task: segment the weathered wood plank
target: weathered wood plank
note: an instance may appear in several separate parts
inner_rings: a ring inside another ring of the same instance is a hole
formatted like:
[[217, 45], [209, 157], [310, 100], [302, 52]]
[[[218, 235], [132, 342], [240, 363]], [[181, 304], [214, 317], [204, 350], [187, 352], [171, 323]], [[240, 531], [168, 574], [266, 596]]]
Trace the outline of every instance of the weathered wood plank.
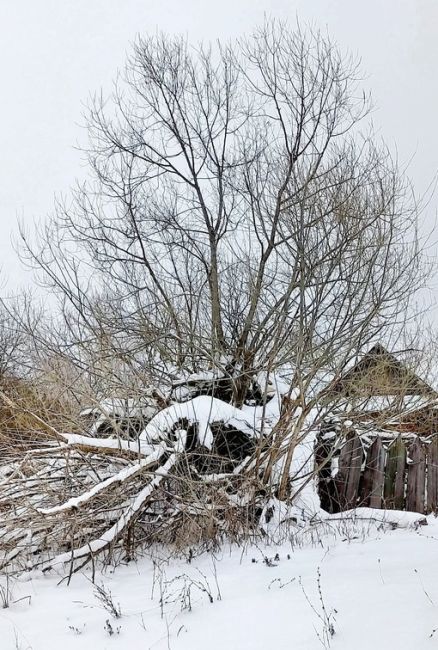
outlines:
[[345, 493], [348, 476], [348, 472], [351, 461], [352, 449], [352, 445], [350, 440], [348, 440], [342, 445], [338, 460], [338, 472], [336, 476], [336, 479], [338, 491], [338, 496], [343, 497]]
[[377, 437], [368, 449], [363, 480], [362, 499], [364, 505], [374, 508], [381, 508], [382, 504], [383, 489], [384, 483], [384, 470], [386, 457], [386, 453], [381, 438]]
[[408, 477], [407, 486], [406, 509], [410, 511], [424, 513], [425, 507], [425, 485], [426, 457], [424, 447], [418, 437], [409, 448]]
[[362, 443], [358, 435], [354, 434], [352, 441], [352, 454], [346, 494], [346, 509], [355, 507], [357, 504], [358, 495], [362, 464], [363, 460], [363, 450]]
[[323, 433], [318, 436], [315, 448], [315, 465], [318, 470], [318, 490], [321, 506], [325, 511], [332, 513], [339, 512], [339, 505], [335, 489], [335, 483], [332, 477], [332, 461], [336, 440], [336, 435], [324, 437]]
[[355, 507], [357, 503], [363, 456], [362, 444], [358, 435], [354, 433], [349, 435], [347, 440], [341, 451], [339, 459], [339, 470], [336, 479], [336, 486], [338, 498], [341, 509], [347, 509]]
[[352, 451], [352, 444], [351, 440], [347, 440], [342, 447], [340, 453], [338, 460], [338, 471], [335, 478], [335, 497], [338, 503], [338, 507], [341, 511], [345, 505], [345, 495], [347, 486], [349, 469], [351, 463]]
[[388, 509], [393, 509], [394, 507], [395, 484], [397, 471], [397, 454], [396, 441], [388, 447], [386, 467], [385, 469], [384, 492], [384, 507]]
[[427, 512], [437, 512], [438, 508], [438, 435], [435, 435], [432, 440], [427, 451]]
[[403, 510], [405, 503], [406, 462], [406, 446], [401, 436], [399, 436], [388, 449], [385, 473], [384, 496], [384, 506], [389, 509], [396, 509]]

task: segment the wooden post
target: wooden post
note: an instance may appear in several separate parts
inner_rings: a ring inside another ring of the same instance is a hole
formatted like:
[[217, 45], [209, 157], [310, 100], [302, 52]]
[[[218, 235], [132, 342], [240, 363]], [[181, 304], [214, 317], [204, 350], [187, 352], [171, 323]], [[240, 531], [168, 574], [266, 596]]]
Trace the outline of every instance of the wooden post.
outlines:
[[437, 512], [438, 506], [438, 435], [434, 435], [427, 451], [427, 513], [433, 512]]
[[385, 459], [386, 453], [381, 438], [377, 437], [368, 450], [364, 474], [362, 496], [364, 505], [374, 508], [381, 508], [384, 482], [384, 475]]
[[400, 510], [404, 509], [405, 501], [405, 485], [406, 463], [406, 446], [400, 434], [391, 445], [388, 450], [384, 490], [384, 506], [389, 509], [396, 509]]
[[409, 448], [408, 475], [407, 490], [406, 509], [410, 511], [424, 513], [425, 509], [425, 481], [426, 459], [424, 448], [418, 437]]

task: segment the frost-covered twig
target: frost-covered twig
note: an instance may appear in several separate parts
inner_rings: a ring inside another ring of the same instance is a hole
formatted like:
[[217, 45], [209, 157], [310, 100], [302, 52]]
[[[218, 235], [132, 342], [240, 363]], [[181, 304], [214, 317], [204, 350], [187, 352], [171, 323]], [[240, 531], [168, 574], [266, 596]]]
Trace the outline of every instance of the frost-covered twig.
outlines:
[[119, 472], [97, 484], [87, 491], [76, 497], [72, 497], [61, 505], [50, 508], [42, 508], [38, 509], [39, 513], [47, 515], [56, 514], [61, 512], [79, 508], [108, 488], [120, 485], [124, 482], [135, 476], [140, 472], [147, 470], [151, 471], [156, 468], [160, 460], [166, 454], [166, 447], [162, 444], [153, 454], [133, 465], [123, 469]]

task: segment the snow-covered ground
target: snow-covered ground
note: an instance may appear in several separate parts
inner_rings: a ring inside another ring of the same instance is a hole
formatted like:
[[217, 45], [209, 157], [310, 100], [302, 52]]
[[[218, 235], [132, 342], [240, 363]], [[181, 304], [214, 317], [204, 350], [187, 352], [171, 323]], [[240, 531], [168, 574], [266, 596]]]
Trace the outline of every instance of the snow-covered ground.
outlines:
[[214, 555], [205, 553], [191, 560], [166, 558], [163, 549], [134, 563], [96, 573], [96, 583], [113, 601], [115, 612], [101, 601], [106, 596], [91, 584], [90, 573], [76, 574], [68, 587], [59, 574], [43, 575], [37, 572], [10, 579], [8, 589], [4, 575], [0, 579], [0, 600], [9, 600], [9, 607], [0, 610], [0, 650], [130, 650], [135, 648], [157, 650], [311, 650], [330, 646], [334, 650], [369, 649], [425, 650], [438, 647], [438, 578], [438, 521], [429, 516], [427, 526], [391, 529], [365, 520], [352, 525], [333, 521], [318, 532], [295, 536], [293, 545], [289, 542], [278, 546], [258, 544], [242, 549], [226, 547]]

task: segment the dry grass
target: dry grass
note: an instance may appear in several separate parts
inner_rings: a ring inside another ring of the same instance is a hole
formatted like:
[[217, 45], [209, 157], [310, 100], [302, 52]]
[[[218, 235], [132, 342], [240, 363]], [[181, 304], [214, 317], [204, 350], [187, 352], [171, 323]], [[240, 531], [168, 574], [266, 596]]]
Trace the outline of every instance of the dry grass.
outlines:
[[3, 457], [12, 455], [19, 451], [24, 451], [54, 439], [57, 431], [80, 431], [75, 423], [76, 419], [69, 404], [40, 387], [37, 382], [11, 377], [1, 377], [0, 382], [0, 452]]

